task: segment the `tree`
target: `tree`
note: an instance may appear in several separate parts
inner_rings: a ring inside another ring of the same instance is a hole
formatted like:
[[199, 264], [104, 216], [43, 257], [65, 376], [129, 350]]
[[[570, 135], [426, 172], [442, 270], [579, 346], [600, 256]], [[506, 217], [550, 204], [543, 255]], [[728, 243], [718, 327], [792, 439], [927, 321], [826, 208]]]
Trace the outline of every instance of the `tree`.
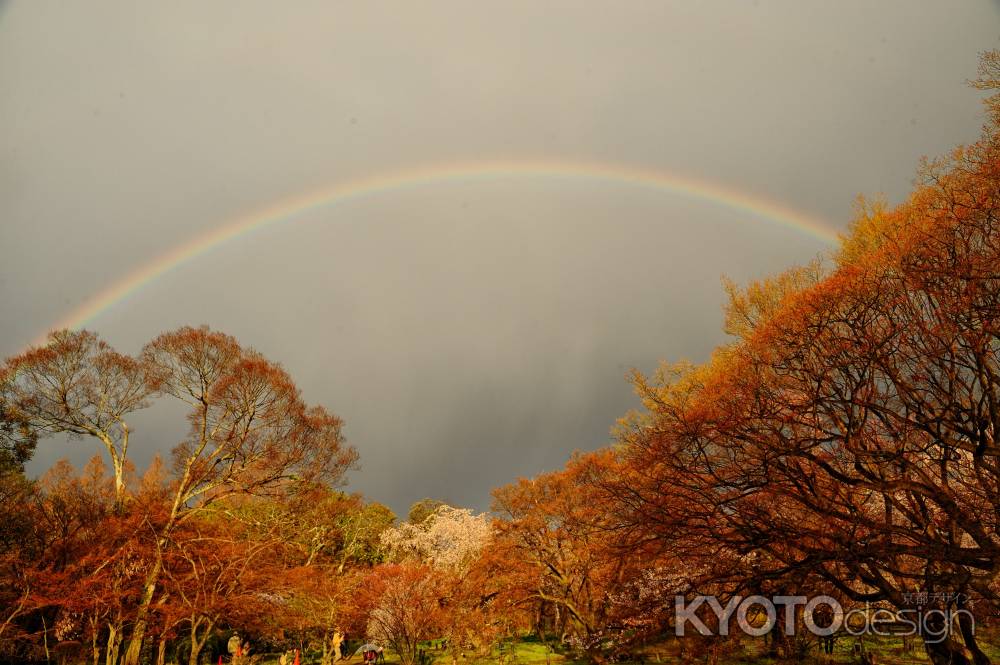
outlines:
[[347, 562], [355, 562], [359, 564], [372, 565], [383, 562], [382, 534], [394, 524], [396, 518], [391, 509], [378, 502], [360, 502], [357, 508], [341, 515], [338, 524], [341, 538], [337, 573], [343, 573]]
[[476, 515], [470, 510], [439, 504], [432, 513], [416, 522], [406, 522], [382, 532], [382, 543], [390, 560], [427, 566], [436, 579], [440, 606], [437, 636], [447, 641], [454, 662], [465, 644], [474, 644], [487, 653], [496, 635], [496, 617], [489, 612], [491, 603], [497, 593], [495, 581], [482, 575], [482, 558], [491, 545], [493, 533], [492, 525], [485, 514]]
[[[28, 424], [37, 432], [44, 434], [67, 433], [73, 436], [90, 436], [99, 440], [106, 449], [113, 467], [117, 502], [121, 504], [125, 491], [125, 471], [130, 431], [126, 419], [131, 413], [147, 406], [151, 391], [142, 362], [115, 351], [93, 333], [86, 331], [74, 332], [64, 330], [51, 333], [46, 346], [31, 349], [9, 360], [4, 371], [7, 400], [6, 410], [11, 412], [18, 423]], [[27, 441], [24, 435], [20, 435], [20, 441]]]
[[[908, 594], [923, 590], [957, 599], [970, 594], [995, 605], [1000, 556], [993, 517], [1000, 507], [1000, 450], [994, 437], [1000, 422], [1000, 241], [996, 219], [1000, 190], [1000, 147], [989, 131], [983, 141], [924, 167], [924, 184], [901, 207], [865, 209], [838, 258], [837, 269], [814, 283], [795, 284], [738, 331], [741, 338], [704, 365], [636, 382], [650, 416], [632, 420], [622, 436], [631, 481], [616, 488], [623, 521], [667, 544], [682, 530], [688, 541], [719, 551], [760, 554], [756, 579], [800, 585], [818, 577], [854, 601], [881, 601], [906, 610]], [[924, 642], [933, 663], [988, 663], [967, 622], [961, 622], [960, 638]], [[734, 298], [734, 311], [753, 299]]]
[[[972, 86], [980, 90], [991, 91], [1000, 91], [1000, 50], [994, 49], [981, 54], [977, 79], [971, 81]], [[983, 101], [989, 115], [989, 121], [986, 127], [987, 133], [994, 132], [1000, 125], [1000, 93], [995, 92]]]
[[399, 560], [414, 560], [439, 568], [456, 571], [466, 569], [487, 543], [491, 535], [491, 525], [484, 514], [476, 515], [469, 509], [454, 508], [442, 503], [429, 515], [417, 522], [403, 523], [396, 527], [385, 530], [380, 537], [391, 558]]
[[[638, 573], [637, 562], [641, 560], [641, 543], [633, 550], [619, 542], [606, 519], [609, 513], [604, 497], [591, 481], [595, 466], [602, 467], [613, 463], [613, 452], [604, 451], [573, 458], [562, 471], [522, 480], [494, 491], [494, 510], [502, 517], [497, 523], [497, 546], [504, 549], [511, 566], [525, 566], [515, 578], [521, 583], [522, 602], [534, 604], [540, 616], [547, 606], [555, 611], [555, 628], [563, 641], [569, 642], [590, 658], [601, 660], [610, 652], [622, 650], [622, 636], [616, 628], [611, 596]], [[544, 633], [540, 619], [535, 623], [539, 633]]]
[[[54, 635], [89, 640], [96, 663], [101, 642], [106, 664], [137, 663], [149, 625], [161, 633], [156, 658], [166, 660], [166, 638], [185, 620], [196, 656], [210, 629], [222, 617], [265, 629], [258, 616], [267, 614], [292, 592], [265, 572], [320, 564], [333, 575], [349, 562], [378, 559], [378, 535], [392, 514], [335, 490], [358, 455], [343, 442], [341, 421], [321, 408], [305, 405], [287, 372], [228, 336], [201, 328], [185, 328], [154, 339], [136, 359], [117, 353], [91, 333], [54, 332], [46, 347], [33, 349], [9, 361], [0, 378], [0, 486], [10, 518], [0, 531], [0, 604], [0, 647], [29, 659], [33, 649], [47, 648]], [[138, 483], [130, 477], [128, 415], [161, 395], [182, 400], [189, 406], [190, 431], [174, 449], [169, 470], [157, 460]], [[59, 464], [34, 488], [17, 471], [30, 452], [36, 433], [50, 434], [91, 435], [104, 443], [115, 475], [104, 481], [96, 463], [79, 479], [67, 464]], [[236, 516], [241, 538], [216, 532], [213, 525]], [[255, 519], [269, 512], [282, 519]]]
[[[23, 466], [30, 458], [34, 451], [37, 441], [37, 433], [31, 428], [31, 424], [24, 415], [16, 411], [9, 402], [8, 385], [8, 379], [3, 378], [4, 371], [0, 369], [0, 479], [9, 474], [17, 474], [23, 472]], [[0, 503], [4, 502], [5, 496], [0, 493]]]
[[21, 633], [23, 645], [30, 649], [30, 635], [36, 630], [42, 645], [47, 651], [55, 640], [80, 639], [90, 643], [93, 662], [98, 662], [103, 645], [106, 662], [114, 663], [140, 587], [142, 565], [148, 554], [138, 513], [115, 511], [113, 479], [108, 477], [100, 457], [94, 457], [80, 476], [66, 461], [55, 464], [22, 499], [18, 507], [25, 520], [17, 544], [6, 551], [3, 581], [17, 583], [24, 592], [17, 607], [20, 611], [14, 634], [6, 651], [18, 650], [21, 658], [31, 658], [30, 652], [16, 646], [17, 632]]
[[408, 519], [411, 524], [420, 524], [434, 513], [440, 507], [447, 505], [445, 502], [435, 499], [429, 498], [424, 498], [412, 504], [408, 514]]
[[[169, 511], [157, 534], [157, 553], [168, 547], [174, 528], [226, 497], [274, 493], [297, 483], [338, 483], [357, 457], [356, 450], [343, 444], [340, 420], [320, 407], [308, 407], [302, 402], [292, 380], [285, 371], [253, 351], [243, 349], [234, 338], [202, 328], [185, 328], [159, 336], [143, 349], [142, 357], [151, 390], [179, 399], [190, 407], [190, 433], [173, 451], [175, 481]], [[159, 553], [147, 572], [145, 587], [125, 658], [125, 665], [137, 665], [151, 606], [164, 563]]]
[[349, 564], [374, 564], [382, 561], [383, 550], [380, 540], [381, 534], [394, 523], [395, 516], [390, 509], [376, 502], [367, 502], [358, 494], [349, 494], [322, 484], [301, 487], [272, 503], [259, 502], [249, 507], [255, 514], [244, 511], [240, 519], [249, 519], [282, 531], [287, 544], [294, 546], [301, 554], [301, 565], [308, 566], [315, 562], [336, 563], [336, 573], [341, 575]]
[[224, 621], [235, 625], [259, 611], [258, 595], [269, 590], [272, 573], [269, 560], [278, 548], [278, 541], [247, 532], [240, 524], [221, 519], [222, 515], [216, 514], [189, 521], [174, 531], [164, 566], [164, 593], [174, 605], [182, 609], [188, 630], [189, 644], [188, 660], [190, 665], [197, 665], [201, 652], [214, 629]]
[[7, 399], [7, 382], [0, 377], [0, 607], [6, 608], [0, 614], [0, 645], [11, 623], [27, 608], [29, 598], [30, 586], [20, 573], [19, 559], [25, 534], [31, 530], [30, 516], [23, 510], [34, 489], [23, 474], [23, 465], [30, 457], [35, 447], [36, 437], [29, 424], [9, 407]]
[[440, 585], [442, 579], [429, 566], [417, 563], [385, 564], [372, 570], [365, 585], [372, 603], [368, 615], [367, 633], [370, 639], [386, 643], [398, 654], [403, 665], [413, 665], [417, 660], [419, 643], [438, 635], [443, 623], [443, 612], [440, 600], [442, 596]]

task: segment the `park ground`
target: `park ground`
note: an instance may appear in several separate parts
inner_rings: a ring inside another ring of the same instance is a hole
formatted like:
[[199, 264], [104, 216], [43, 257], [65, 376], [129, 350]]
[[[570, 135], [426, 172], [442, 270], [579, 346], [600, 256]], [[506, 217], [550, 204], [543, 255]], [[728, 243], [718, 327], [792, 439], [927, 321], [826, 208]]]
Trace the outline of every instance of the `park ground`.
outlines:
[[[460, 665], [583, 665], [583, 663], [534, 640], [518, 640], [501, 653], [495, 650], [489, 658], [467, 658], [458, 660]], [[876, 662], [881, 665], [908, 665], [930, 662], [918, 641], [910, 652], [904, 652], [902, 640], [894, 637], [865, 637], [864, 648], [876, 656]], [[664, 642], [644, 647], [634, 653], [634, 660], [624, 661], [624, 665], [649, 665], [711, 662], [703, 658], [681, 658], [679, 641], [669, 640]], [[762, 640], [746, 639], [727, 652], [719, 654], [716, 665], [782, 665], [793, 661], [778, 661], [763, 655], [766, 648]], [[854, 638], [837, 639], [833, 656], [809, 655], [799, 662], [805, 665], [842, 665], [857, 663]], [[1000, 662], [1000, 630], [993, 629], [980, 642], [980, 646], [993, 662]], [[428, 648], [425, 665], [451, 665], [451, 655]], [[387, 651], [385, 665], [399, 665], [400, 661], [396, 654]], [[350, 665], [361, 665], [361, 655], [342, 661]], [[272, 659], [263, 659], [262, 665], [277, 664], [277, 656]], [[303, 665], [314, 661], [306, 654]]]

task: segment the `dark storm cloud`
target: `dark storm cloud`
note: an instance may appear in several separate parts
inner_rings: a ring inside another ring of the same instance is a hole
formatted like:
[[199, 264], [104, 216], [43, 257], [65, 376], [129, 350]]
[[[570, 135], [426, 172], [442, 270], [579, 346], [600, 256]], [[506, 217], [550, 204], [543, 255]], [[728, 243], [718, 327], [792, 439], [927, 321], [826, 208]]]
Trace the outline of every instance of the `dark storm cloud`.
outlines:
[[[1, 353], [12, 354], [78, 304], [162, 253], [234, 217], [325, 184], [421, 165], [535, 157], [620, 163], [684, 173], [784, 203], [843, 228], [856, 193], [886, 192], [894, 201], [906, 194], [918, 158], [975, 138], [981, 118], [977, 94], [962, 83], [974, 74], [978, 51], [996, 46], [997, 4], [825, 3], [329, 3], [59, 3], [34, 0], [0, 5], [0, 244]], [[636, 403], [624, 378], [631, 365], [650, 371], [660, 359], [703, 359], [721, 339], [721, 273], [745, 280], [813, 257], [824, 246], [810, 237], [707, 202], [613, 183], [594, 185], [554, 177], [442, 183], [351, 201], [233, 241], [169, 273], [100, 315], [90, 325], [127, 352], [164, 329], [202, 321], [227, 331], [288, 366], [308, 397], [343, 415], [363, 461], [351, 484], [399, 511], [425, 494], [485, 508], [490, 487], [560, 465], [571, 451], [605, 444], [611, 424]], [[169, 448], [181, 433], [176, 414], [160, 407], [142, 415], [134, 445], [138, 464]], [[35, 469], [70, 451], [77, 461], [96, 451], [88, 442], [48, 442], [39, 448]]]

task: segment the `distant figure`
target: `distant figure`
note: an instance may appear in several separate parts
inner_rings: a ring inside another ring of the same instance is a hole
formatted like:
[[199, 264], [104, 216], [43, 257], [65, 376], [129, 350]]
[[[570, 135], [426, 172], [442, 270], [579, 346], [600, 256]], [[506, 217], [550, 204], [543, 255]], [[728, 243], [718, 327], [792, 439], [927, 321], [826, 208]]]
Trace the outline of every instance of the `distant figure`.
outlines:
[[341, 632], [339, 626], [335, 631], [333, 638], [333, 655], [335, 661], [343, 659], [343, 652], [342, 647], [345, 640], [345, 634]]
[[[822, 605], [814, 612], [814, 621], [817, 627], [822, 628], [828, 628], [832, 626], [835, 618], [831, 609], [828, 606]], [[828, 635], [819, 637], [820, 648], [823, 653], [828, 655], [833, 654], [834, 650], [835, 635]]]

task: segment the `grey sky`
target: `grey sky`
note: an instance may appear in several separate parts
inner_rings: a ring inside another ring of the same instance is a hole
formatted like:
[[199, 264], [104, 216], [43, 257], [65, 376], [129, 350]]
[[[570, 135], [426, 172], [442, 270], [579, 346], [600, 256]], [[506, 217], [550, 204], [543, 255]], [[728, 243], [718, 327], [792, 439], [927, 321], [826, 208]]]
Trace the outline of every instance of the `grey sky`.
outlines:
[[[538, 158], [608, 162], [684, 173], [779, 202], [843, 228], [856, 194], [884, 192], [896, 202], [909, 190], [917, 159], [974, 139], [982, 120], [978, 94], [963, 83], [975, 73], [978, 52], [998, 46], [1000, 7], [992, 2], [420, 2], [58, 2], [25, 0], [0, 4], [0, 354], [14, 354], [75, 306], [161, 253], [241, 214], [326, 184], [428, 164]], [[651, 370], [659, 359], [703, 359], [722, 338], [720, 274], [743, 280], [810, 259], [824, 248], [815, 238], [705, 202], [631, 186], [549, 177], [437, 183], [353, 200], [228, 243], [166, 275], [99, 316], [90, 326], [129, 353], [157, 333], [183, 324], [209, 323], [285, 364], [310, 399], [342, 415], [363, 462], [350, 485], [399, 511], [426, 495], [484, 509], [493, 486], [560, 466], [571, 451], [604, 445], [614, 419], [636, 404], [623, 377], [630, 366]], [[140, 465], [171, 446], [181, 430], [175, 413], [160, 407], [141, 416], [133, 455]], [[68, 453], [77, 462], [98, 450], [93, 444], [52, 440], [39, 447], [35, 470]]]

